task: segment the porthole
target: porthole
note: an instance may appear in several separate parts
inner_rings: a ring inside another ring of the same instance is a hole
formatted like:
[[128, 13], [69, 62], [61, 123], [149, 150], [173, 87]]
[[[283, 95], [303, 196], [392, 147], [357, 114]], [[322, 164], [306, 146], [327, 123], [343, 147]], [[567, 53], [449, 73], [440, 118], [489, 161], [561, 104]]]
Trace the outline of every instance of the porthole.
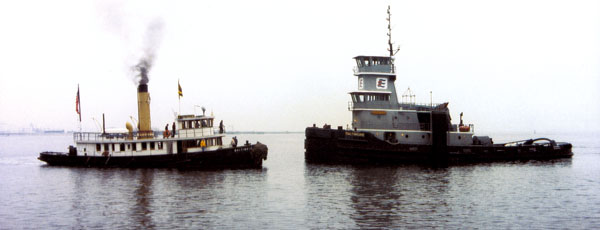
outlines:
[[459, 141], [461, 138], [461, 136], [458, 136]]
[[408, 133], [407, 135], [405, 135], [406, 138], [410, 138], [409, 137]]
[[422, 139], [426, 138], [425, 137], [425, 135], [422, 135]]

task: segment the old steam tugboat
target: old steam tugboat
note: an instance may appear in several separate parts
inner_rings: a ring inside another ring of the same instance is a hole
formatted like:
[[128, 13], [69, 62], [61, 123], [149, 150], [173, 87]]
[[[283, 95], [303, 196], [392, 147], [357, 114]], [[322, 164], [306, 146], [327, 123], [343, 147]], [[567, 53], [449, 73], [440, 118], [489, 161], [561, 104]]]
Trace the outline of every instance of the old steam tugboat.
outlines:
[[[147, 81], [140, 81], [138, 88], [138, 108], [139, 130], [134, 132], [132, 125], [127, 123], [128, 133], [95, 133], [77, 132], [73, 134], [75, 147], [69, 146], [69, 153], [42, 152], [38, 159], [50, 165], [93, 167], [118, 167], [135, 168], [140, 167], [169, 168], [260, 168], [267, 157], [267, 147], [259, 142], [252, 144], [248, 143], [237, 145], [237, 139], [232, 140], [231, 144], [224, 144], [223, 139], [225, 135], [221, 126], [218, 131], [213, 128], [214, 116], [196, 115], [177, 115], [172, 129], [154, 133], [151, 129], [150, 116], [149, 97]], [[141, 69], [141, 75], [145, 75], [147, 70]]]
[[566, 158], [572, 157], [571, 144], [558, 142], [545, 138], [532, 139], [507, 143], [495, 144], [488, 136], [474, 136], [474, 125], [463, 125], [462, 114], [460, 124], [452, 124], [447, 103], [420, 105], [413, 102], [398, 102], [395, 85], [396, 76], [393, 56], [396, 52], [392, 48], [390, 30], [388, 43], [390, 52], [389, 56], [354, 56], [357, 65], [353, 73], [358, 79], [358, 90], [349, 93], [352, 99], [348, 108], [352, 113], [352, 130], [347, 130], [340, 126], [333, 130], [328, 124], [321, 128], [314, 126], [305, 129], [305, 158], [307, 162], [334, 163], [453, 163], [491, 161]]

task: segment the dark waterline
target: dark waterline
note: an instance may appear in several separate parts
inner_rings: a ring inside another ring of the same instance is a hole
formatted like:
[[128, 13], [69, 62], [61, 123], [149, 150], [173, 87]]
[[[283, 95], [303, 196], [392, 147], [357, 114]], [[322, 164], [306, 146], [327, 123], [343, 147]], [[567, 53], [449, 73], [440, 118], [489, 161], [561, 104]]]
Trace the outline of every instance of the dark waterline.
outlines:
[[[338, 166], [305, 164], [303, 157], [303, 134], [272, 134], [258, 135], [237, 135], [240, 140], [260, 141], [269, 145], [269, 157], [262, 170], [236, 170], [184, 171], [165, 169], [108, 169], [49, 167], [35, 159], [40, 152], [48, 150], [63, 151], [73, 142], [70, 135], [38, 135], [0, 136], [0, 229], [40, 228], [45, 229], [101, 228], [122, 229], [186, 229], [190, 228], [217, 229], [375, 228], [524, 228], [547, 229], [552, 228], [591, 229], [600, 227], [600, 146], [598, 136], [588, 135], [550, 136], [558, 140], [573, 141], [575, 156], [571, 159], [542, 162], [537, 161], [480, 164], [445, 168], [431, 168], [416, 166], [384, 166], [378, 167]], [[495, 138], [513, 140], [521, 137], [505, 136]]]

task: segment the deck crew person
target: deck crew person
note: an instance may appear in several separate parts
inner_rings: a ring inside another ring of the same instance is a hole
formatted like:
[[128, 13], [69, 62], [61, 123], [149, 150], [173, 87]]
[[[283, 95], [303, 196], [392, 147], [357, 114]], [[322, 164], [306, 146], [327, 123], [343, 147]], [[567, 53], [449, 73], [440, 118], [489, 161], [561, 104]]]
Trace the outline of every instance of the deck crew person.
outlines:
[[202, 148], [202, 151], [205, 151], [206, 145], [206, 143], [204, 139], [202, 139], [200, 143], [200, 147]]
[[231, 141], [231, 145], [234, 147], [238, 146], [237, 145], [237, 138], [234, 136]]
[[172, 125], [172, 137], [175, 137], [176, 129], [175, 122], [173, 122]]
[[168, 127], [168, 125], [169, 127], [168, 122], [165, 127], [165, 131], [163, 132], [163, 136], [164, 138], [168, 138], [170, 135], [170, 133]]

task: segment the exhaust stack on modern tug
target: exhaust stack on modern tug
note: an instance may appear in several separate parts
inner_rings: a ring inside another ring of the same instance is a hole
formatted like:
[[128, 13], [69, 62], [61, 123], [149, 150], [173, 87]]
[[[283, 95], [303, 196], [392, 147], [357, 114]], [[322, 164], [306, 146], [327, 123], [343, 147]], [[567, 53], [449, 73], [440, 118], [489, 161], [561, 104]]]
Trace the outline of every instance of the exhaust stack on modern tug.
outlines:
[[151, 128], [150, 105], [150, 97], [148, 91], [148, 80], [149, 61], [143, 60], [136, 66], [140, 72], [140, 77], [137, 96], [138, 100], [138, 131], [139, 129], [138, 138], [151, 138], [154, 136]]

